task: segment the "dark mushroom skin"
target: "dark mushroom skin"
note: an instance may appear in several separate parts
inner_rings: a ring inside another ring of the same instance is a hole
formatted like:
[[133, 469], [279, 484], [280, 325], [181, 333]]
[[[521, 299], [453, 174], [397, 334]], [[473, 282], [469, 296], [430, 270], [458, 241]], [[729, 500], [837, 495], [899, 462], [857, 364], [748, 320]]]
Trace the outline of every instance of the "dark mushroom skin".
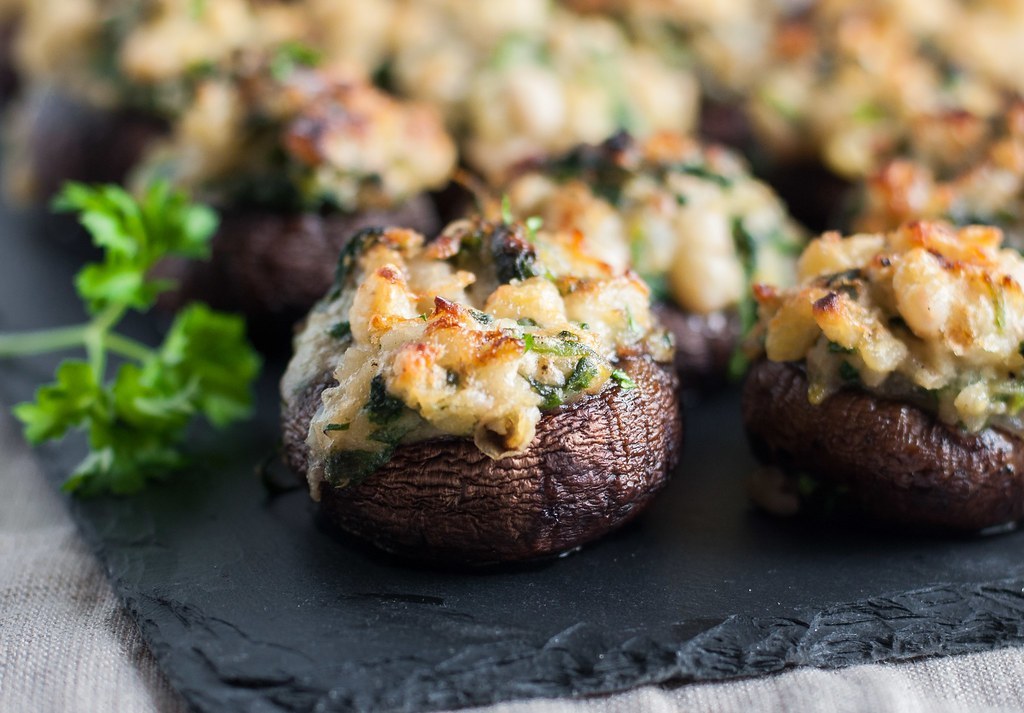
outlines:
[[717, 100], [713, 97], [703, 96], [701, 104], [701, 111], [699, 119], [699, 135], [707, 141], [725, 145], [749, 154], [756, 149], [757, 145], [750, 119], [742, 102], [734, 100]]
[[[536, 437], [524, 454], [495, 461], [485, 456], [470, 440], [447, 437], [400, 446], [390, 461], [361, 483], [339, 490], [323, 483], [319, 492], [322, 512], [335, 526], [386, 551], [439, 564], [484, 565], [532, 560], [567, 552], [611, 532], [639, 515], [663, 486], [676, 464], [684, 425], [676, 396], [677, 381], [672, 369], [642, 356], [624, 358], [619, 365], [638, 385], [628, 391], [615, 386], [544, 415], [538, 425]], [[331, 377], [325, 376], [321, 383], [313, 385], [293, 404], [286, 404], [282, 417], [286, 459], [295, 472], [305, 475], [308, 456], [305, 440], [310, 420]]]
[[23, 97], [14, 120], [17, 126], [15, 133], [21, 145], [15, 158], [24, 164], [23, 173], [29, 177], [24, 197], [34, 201], [44, 201], [55, 195], [66, 181], [79, 181], [89, 183], [122, 182], [137, 164], [148, 147], [167, 133], [168, 128], [163, 120], [140, 111], [128, 109], [108, 110], [89, 106], [55, 90], [41, 90]]
[[224, 213], [220, 226], [212, 241], [212, 257], [208, 262], [185, 261], [168, 262], [158, 267], [159, 275], [179, 282], [179, 288], [164, 297], [160, 306], [173, 310], [192, 300], [202, 300], [217, 308], [239, 310], [251, 317], [278, 317], [291, 325], [325, 294], [333, 282], [338, 256], [353, 235], [367, 227], [404, 225], [429, 235], [435, 233], [439, 226], [436, 212], [428, 196], [423, 194], [409, 200], [392, 210], [369, 210], [354, 214], [330, 213], [288, 213], [257, 209], [238, 209]]
[[653, 311], [659, 320], [674, 336], [676, 345], [675, 364], [683, 388], [687, 390], [706, 391], [724, 383], [731, 357], [737, 346], [742, 331], [739, 316], [735, 310], [719, 311], [708, 314], [697, 314], [684, 311], [670, 303], [663, 302], [654, 304]]
[[946, 424], [913, 405], [878, 397], [856, 389], [841, 390], [816, 407], [807, 400], [808, 380], [800, 364], [762, 361], [752, 367], [744, 387], [742, 410], [747, 435], [755, 452], [762, 461], [844, 486], [858, 507], [880, 521], [905, 527], [974, 531], [1024, 518], [1024, 441], [993, 427], [974, 434]]
[[0, 106], [4, 105], [18, 92], [19, 78], [14, 57], [14, 47], [18, 22], [9, 20], [0, 22]]
[[794, 218], [814, 233], [818, 233], [835, 228], [849, 212], [848, 206], [855, 198], [855, 188], [852, 183], [828, 169], [823, 163], [810, 159], [763, 165], [760, 174], [780, 197]]

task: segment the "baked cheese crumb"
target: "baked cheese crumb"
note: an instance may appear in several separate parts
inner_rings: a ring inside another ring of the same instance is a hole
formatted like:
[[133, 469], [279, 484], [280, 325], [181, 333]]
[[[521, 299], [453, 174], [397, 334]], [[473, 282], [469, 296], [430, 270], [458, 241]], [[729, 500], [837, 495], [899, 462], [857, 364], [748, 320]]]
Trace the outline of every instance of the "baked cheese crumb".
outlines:
[[811, 403], [819, 403], [843, 387], [860, 388], [879, 395], [909, 401], [937, 413], [940, 419], [975, 432], [991, 424], [1022, 433], [1021, 411], [1024, 406], [1024, 383], [1019, 378], [1024, 367], [1024, 258], [1014, 250], [1003, 248], [1000, 230], [976, 225], [957, 229], [942, 223], [909, 223], [888, 234], [860, 234], [845, 238], [831, 232], [812, 242], [799, 260], [800, 286], [783, 291], [767, 286], [757, 287], [761, 322], [754, 336], [767, 358], [778, 362], [803, 361], [806, 365]]

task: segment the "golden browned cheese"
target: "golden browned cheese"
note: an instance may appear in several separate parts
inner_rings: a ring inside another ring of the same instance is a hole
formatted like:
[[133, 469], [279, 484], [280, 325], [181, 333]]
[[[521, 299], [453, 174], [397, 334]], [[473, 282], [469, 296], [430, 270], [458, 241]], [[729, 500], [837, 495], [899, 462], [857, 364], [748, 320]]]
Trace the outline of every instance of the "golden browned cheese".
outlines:
[[795, 280], [795, 259], [804, 243], [804, 234], [769, 187], [751, 175], [744, 161], [731, 151], [715, 146], [704, 146], [695, 139], [665, 131], [640, 142], [621, 134], [599, 146], [582, 146], [518, 177], [507, 189], [514, 209], [519, 215], [539, 215], [550, 228], [581, 230], [606, 262], [621, 266], [629, 264], [673, 301], [687, 311], [704, 314], [735, 307], [748, 293], [751, 280], [786, 286]]
[[894, 160], [886, 165], [865, 183], [862, 199], [863, 203], [854, 220], [855, 229], [867, 231], [889, 230], [911, 219], [943, 219], [958, 224], [982, 223], [998, 226], [1006, 233], [1008, 243], [1019, 250], [1024, 248], [1024, 217], [1020, 211], [1024, 194], [1024, 104], [1015, 101], [996, 122], [961, 113], [934, 118], [921, 124], [919, 134], [928, 145], [910, 156]]
[[995, 423], [1020, 433], [1024, 386], [1018, 379], [1024, 364], [1021, 348], [1024, 341], [1024, 260], [1017, 252], [1001, 247], [1002, 232], [992, 227], [972, 226], [957, 230], [943, 223], [910, 223], [888, 234], [859, 234], [844, 239], [832, 232], [810, 243], [799, 262], [800, 286], [787, 290], [759, 286], [760, 322], [756, 335], [769, 361], [806, 363], [810, 402], [818, 404], [840, 388], [855, 387], [880, 395], [907, 400], [936, 412], [941, 420], [976, 431]]
[[309, 208], [324, 203], [348, 211], [392, 207], [415, 195], [445, 185], [456, 162], [455, 147], [435, 109], [418, 103], [401, 101], [380, 91], [358, 76], [325, 69], [294, 68], [281, 77], [264, 66], [249, 74], [210, 79], [199, 84], [193, 100], [175, 124], [172, 139], [150, 151], [138, 173], [140, 183], [156, 174], [211, 200], [224, 200], [243, 180], [268, 186], [286, 183], [296, 203]]
[[[281, 384], [284, 398], [299, 398], [309, 385], [332, 373], [338, 385], [325, 391], [309, 431], [311, 493], [325, 478], [334, 484], [366, 473], [385, 460], [397, 445], [447, 435], [472, 439], [483, 453], [497, 460], [527, 449], [543, 412], [607, 388], [630, 388], [631, 384], [615, 366], [621, 357], [647, 353], [663, 363], [672, 360], [672, 341], [651, 316], [647, 286], [632, 272], [615, 269], [590, 255], [582, 235], [479, 220], [453, 222], [436, 241], [425, 245], [422, 235], [403, 229], [374, 230], [359, 237], [343, 262], [339, 288], [314, 310], [295, 342], [295, 355]], [[344, 477], [331, 473], [331, 462], [345, 462]]]

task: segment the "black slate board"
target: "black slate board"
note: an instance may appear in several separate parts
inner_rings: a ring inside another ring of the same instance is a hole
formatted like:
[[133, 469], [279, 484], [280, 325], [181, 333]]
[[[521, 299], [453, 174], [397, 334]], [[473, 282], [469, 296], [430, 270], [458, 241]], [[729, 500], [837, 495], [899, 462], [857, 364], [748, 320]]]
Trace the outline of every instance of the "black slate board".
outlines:
[[[720, 680], [771, 673], [795, 666], [837, 667], [860, 663], [976, 651], [1024, 641], [1024, 533], [980, 538], [907, 537], [767, 518], [748, 509], [741, 480], [753, 463], [742, 440], [735, 393], [727, 393], [690, 411], [686, 457], [671, 487], [638, 524], [577, 554], [532, 567], [482, 573], [436, 572], [393, 561], [319, 527], [311, 504], [302, 490], [271, 498], [256, 475], [256, 466], [274, 450], [277, 401], [273, 383], [282, 365], [269, 365], [257, 422], [224, 434], [196, 433], [196, 469], [137, 498], [70, 501], [70, 508], [171, 681], [200, 711], [432, 710], [543, 696], [580, 696], [624, 690], [644, 683]], [[74, 266], [67, 223], [0, 213], [0, 329], [70, 323], [81, 317], [68, 280]], [[53, 361], [40, 360], [0, 365], [0, 401], [24, 400], [52, 370]], [[39, 452], [56, 485], [81, 455], [81, 444], [71, 441]], [[144, 320], [134, 325], [142, 337], [155, 335], [155, 325]]]

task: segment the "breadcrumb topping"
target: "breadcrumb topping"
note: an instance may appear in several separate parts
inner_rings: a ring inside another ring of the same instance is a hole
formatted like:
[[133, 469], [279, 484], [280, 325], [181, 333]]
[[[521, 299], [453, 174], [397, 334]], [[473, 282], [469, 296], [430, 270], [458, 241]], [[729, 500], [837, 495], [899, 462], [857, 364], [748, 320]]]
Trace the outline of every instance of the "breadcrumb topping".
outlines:
[[811, 403], [819, 403], [841, 388], [852, 387], [912, 402], [934, 411], [943, 421], [976, 431], [994, 423], [1020, 433], [1024, 383], [1019, 378], [1024, 367], [1024, 259], [1015, 251], [1002, 248], [1002, 234], [997, 228], [974, 226], [955, 229], [943, 223], [910, 223], [888, 234], [858, 234], [845, 239], [831, 232], [810, 244], [799, 261], [800, 286], [785, 291], [765, 286], [756, 287], [761, 320], [755, 339], [769, 360], [806, 362]]
[[553, 229], [582, 229], [605, 260], [620, 266], [631, 264], [654, 288], [657, 297], [671, 300], [689, 312], [708, 313], [735, 307], [747, 294], [751, 281], [788, 285], [795, 281], [795, 259], [804, 243], [804, 234], [769, 187], [751, 175], [744, 161], [731, 151], [717, 146], [705, 146], [690, 137], [664, 132], [638, 142], [623, 133], [598, 146], [582, 146], [521, 175], [508, 187], [512, 205], [520, 214], [537, 214]]

